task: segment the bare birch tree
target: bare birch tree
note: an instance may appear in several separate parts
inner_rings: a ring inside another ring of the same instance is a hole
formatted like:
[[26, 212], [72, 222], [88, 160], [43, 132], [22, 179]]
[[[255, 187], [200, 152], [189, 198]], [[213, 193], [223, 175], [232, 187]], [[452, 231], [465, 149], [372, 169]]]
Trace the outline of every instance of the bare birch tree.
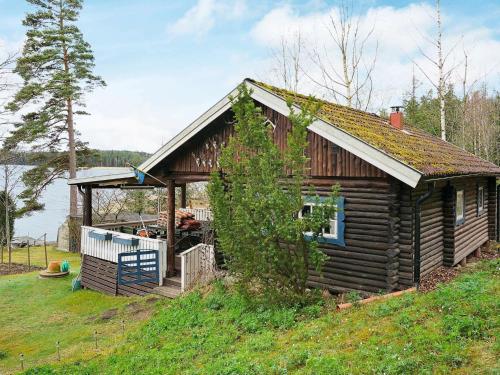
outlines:
[[419, 47], [420, 52], [424, 58], [434, 66], [437, 72], [437, 80], [419, 64], [414, 61], [414, 63], [421, 72], [435, 89], [437, 93], [439, 101], [440, 131], [442, 140], [447, 140], [446, 113], [446, 98], [447, 88], [451, 74], [458, 65], [449, 66], [447, 62], [456, 46], [455, 45], [445, 52], [442, 39], [443, 33], [441, 14], [440, 0], [436, 0], [435, 11], [436, 9], [436, 34], [435, 39], [424, 38], [435, 48], [436, 53], [436, 57], [432, 57]]
[[290, 39], [283, 35], [280, 40], [280, 46], [272, 51], [272, 55], [274, 63], [273, 71], [279, 85], [294, 92], [298, 91], [300, 83], [304, 74], [302, 67], [304, 48], [303, 38], [300, 31], [296, 31]]
[[329, 42], [334, 46], [333, 50], [328, 43], [322, 46], [314, 48], [310, 53], [310, 57], [313, 64], [319, 71], [319, 77], [308, 73], [307, 76], [316, 84], [326, 91], [328, 98], [338, 102], [343, 102], [350, 107], [367, 110], [370, 104], [373, 90], [373, 72], [376, 65], [378, 48], [377, 41], [372, 56], [368, 59], [368, 43], [373, 36], [374, 24], [369, 28], [367, 32], [363, 32], [360, 15], [354, 15], [353, 3], [349, 1], [341, 1], [338, 10], [338, 19], [330, 15], [329, 21], [325, 26], [329, 36]]

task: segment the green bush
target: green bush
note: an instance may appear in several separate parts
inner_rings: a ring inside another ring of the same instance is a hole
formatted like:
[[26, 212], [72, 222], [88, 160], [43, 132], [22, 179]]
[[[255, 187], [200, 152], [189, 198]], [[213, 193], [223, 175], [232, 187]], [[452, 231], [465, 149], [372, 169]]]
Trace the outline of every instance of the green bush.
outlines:
[[[227, 268], [235, 276], [240, 287], [250, 296], [263, 295], [266, 302], [290, 306], [298, 302], [306, 303], [310, 296], [306, 292], [306, 283], [310, 268], [320, 269], [326, 259], [326, 255], [318, 249], [318, 239], [322, 234], [322, 228], [329, 226], [329, 220], [334, 214], [338, 187], [333, 188], [331, 193], [320, 202], [319, 196], [310, 188], [312, 198], [317, 204], [312, 212], [299, 219], [304, 203], [303, 194], [309, 159], [306, 155], [308, 126], [315, 120], [315, 114], [319, 108], [312, 100], [297, 113], [289, 102], [291, 130], [287, 135], [287, 148], [282, 152], [274, 142], [272, 130], [261, 108], [256, 105], [246, 85], [240, 85], [236, 98], [231, 98], [234, 115], [234, 135], [226, 146], [222, 148], [219, 170], [213, 173], [208, 188], [210, 203], [214, 218], [213, 222], [221, 249], [224, 254]], [[311, 233], [311, 238], [305, 239], [304, 232]]]

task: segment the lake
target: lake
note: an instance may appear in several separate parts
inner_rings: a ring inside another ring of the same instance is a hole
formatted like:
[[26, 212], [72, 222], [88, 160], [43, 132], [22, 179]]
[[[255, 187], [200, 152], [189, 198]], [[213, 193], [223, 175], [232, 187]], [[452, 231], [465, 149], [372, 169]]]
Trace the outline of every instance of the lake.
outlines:
[[[69, 187], [66, 179], [59, 179], [47, 187], [43, 194], [41, 201], [45, 204], [45, 210], [31, 214], [30, 216], [26, 216], [15, 221], [15, 232], [14, 236], [20, 236], [29, 235], [30, 237], [37, 238], [47, 232], [47, 240], [52, 241], [56, 241], [58, 228], [65, 220], [69, 212]], [[101, 167], [97, 168], [92, 168], [78, 171], [78, 177], [103, 175], [128, 171], [128, 168], [120, 168]], [[21, 173], [31, 167], [27, 166], [16, 166], [18, 173]], [[17, 195], [23, 190], [21, 185], [14, 191]], [[22, 205], [22, 202], [17, 202], [18, 206]]]

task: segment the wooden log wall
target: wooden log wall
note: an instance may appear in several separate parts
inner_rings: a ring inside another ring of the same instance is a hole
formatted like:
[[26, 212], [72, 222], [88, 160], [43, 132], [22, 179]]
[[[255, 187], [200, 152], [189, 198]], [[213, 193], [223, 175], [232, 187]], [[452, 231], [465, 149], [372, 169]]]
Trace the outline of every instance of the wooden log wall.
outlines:
[[159, 285], [152, 283], [121, 285], [117, 285], [117, 264], [112, 262], [97, 258], [88, 255], [84, 255], [82, 265], [82, 280], [81, 282], [83, 287], [112, 295], [121, 295], [125, 296], [144, 295], [151, 293], [152, 289]]
[[[449, 239], [450, 246], [446, 253], [445, 265], [455, 265], [468, 255], [487, 242], [489, 238], [489, 227], [488, 222], [489, 214], [489, 203], [488, 182], [487, 178], [462, 178], [458, 179], [453, 179], [450, 183], [454, 192], [464, 189], [465, 203], [465, 222], [452, 228], [448, 227], [445, 233], [446, 238]], [[477, 206], [477, 185], [484, 186], [485, 202], [485, 207], [482, 213], [478, 215]], [[453, 192], [452, 199], [453, 209], [449, 214], [448, 220], [455, 222], [455, 195]], [[454, 243], [452, 248], [451, 243]]]
[[400, 251], [399, 258], [399, 289], [405, 289], [413, 286], [413, 258], [414, 240], [413, 236], [414, 230], [414, 206], [413, 189], [406, 184], [400, 183], [400, 193], [399, 197], [400, 201], [400, 217], [399, 240], [399, 247]]
[[[438, 182], [432, 195], [425, 201], [421, 207], [421, 222], [420, 257], [420, 274], [421, 278], [438, 267], [443, 265], [444, 245], [444, 226], [443, 187], [443, 183]], [[418, 186], [413, 196], [416, 199], [426, 192], [428, 188], [426, 183]]]
[[487, 193], [488, 205], [487, 204], [488, 210], [488, 236], [490, 241], [495, 241], [497, 238], [497, 209], [498, 211], [497, 202], [497, 190], [496, 177], [488, 177], [488, 183], [487, 187], [488, 189]]
[[398, 219], [391, 218], [391, 213], [397, 211], [400, 207], [391, 207], [396, 200], [397, 191], [392, 187], [390, 179], [310, 179], [319, 195], [327, 195], [331, 190], [332, 185], [339, 183], [341, 187], [340, 194], [345, 197], [345, 247], [336, 245], [322, 244], [321, 248], [329, 257], [321, 272], [310, 270], [309, 285], [314, 287], [327, 288], [335, 292], [354, 289], [355, 290], [374, 292], [392, 290], [396, 287], [398, 279], [398, 243], [393, 241], [399, 228]]
[[[222, 147], [228, 143], [230, 136], [234, 133], [232, 112], [228, 111], [194, 137], [186, 144], [176, 151], [159, 166], [164, 175], [173, 174], [185, 175], [189, 174], [206, 175], [218, 167], [218, 161]], [[354, 177], [387, 178], [387, 174], [356, 156], [314, 133], [309, 132], [308, 136], [309, 146], [306, 152], [310, 159], [310, 177]], [[267, 107], [262, 106], [265, 115], [273, 125], [269, 124], [270, 129], [273, 133], [274, 140], [281, 151], [285, 150], [287, 135], [291, 128], [291, 123], [287, 117]], [[274, 130], [271, 129], [274, 124]]]

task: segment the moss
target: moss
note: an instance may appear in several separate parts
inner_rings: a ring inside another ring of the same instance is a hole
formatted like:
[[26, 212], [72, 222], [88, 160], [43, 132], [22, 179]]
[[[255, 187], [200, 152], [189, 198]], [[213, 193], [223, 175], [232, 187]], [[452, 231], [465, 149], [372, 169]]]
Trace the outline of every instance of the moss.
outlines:
[[500, 168], [469, 153], [457, 147], [410, 125], [405, 125], [406, 133], [392, 127], [387, 120], [377, 115], [365, 112], [316, 98], [310, 97], [279, 88], [261, 82], [251, 81], [257, 85], [285, 99], [290, 100], [300, 107], [304, 105], [311, 99], [321, 105], [317, 116], [332, 125], [347, 132], [374, 147], [385, 152], [400, 161], [427, 175], [444, 175], [486, 172], [495, 173], [500, 173]]

